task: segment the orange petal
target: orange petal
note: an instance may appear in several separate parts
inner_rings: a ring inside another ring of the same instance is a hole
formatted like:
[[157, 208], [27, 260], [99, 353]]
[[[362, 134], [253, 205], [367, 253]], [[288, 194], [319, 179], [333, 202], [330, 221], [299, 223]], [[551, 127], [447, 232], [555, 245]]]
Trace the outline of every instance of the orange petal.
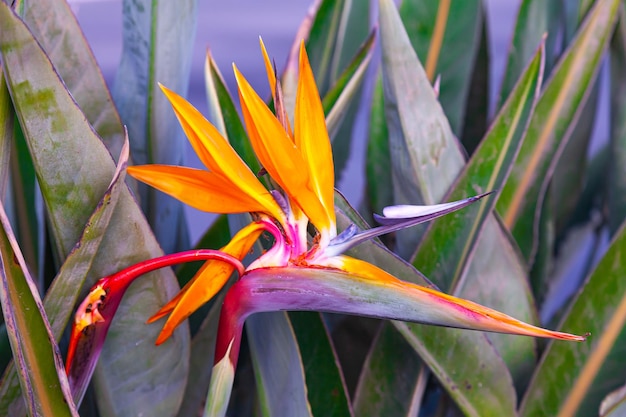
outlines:
[[265, 208], [265, 212], [278, 219], [283, 218], [281, 210], [265, 188], [217, 129], [196, 109], [183, 98], [165, 87], [160, 86], [169, 100], [191, 144], [201, 160], [210, 171], [227, 178], [243, 193], [258, 200], [260, 204]]
[[268, 191], [264, 189], [263, 194], [255, 196], [248, 195], [234, 184], [230, 180], [216, 173], [191, 168], [153, 164], [128, 168], [128, 173], [135, 178], [193, 207], [203, 211], [219, 213], [267, 212], [275, 203]]
[[[152, 317], [161, 317], [172, 311], [157, 339], [156, 344], [161, 344], [170, 337], [176, 327], [186, 319], [201, 306], [212, 298], [227, 282], [234, 269], [230, 264], [217, 261], [207, 261], [193, 279], [183, 288], [175, 298]], [[220, 250], [242, 260], [250, 251], [253, 245], [265, 228], [264, 223], [254, 222], [240, 230], [227, 245]]]
[[292, 200], [297, 203], [314, 225], [318, 227], [326, 222], [327, 216], [325, 209], [312, 188], [309, 173], [302, 155], [290, 138], [280, 123], [265, 104], [234, 66], [235, 75], [238, 83], [243, 116], [252, 145], [261, 163], [275, 181], [279, 184]]
[[303, 42], [300, 47], [299, 66], [299, 77], [295, 110], [295, 138], [296, 144], [307, 164], [310, 176], [311, 186], [324, 207], [326, 216], [325, 224], [314, 224], [319, 228], [330, 229], [333, 237], [335, 233], [334, 188], [334, 173], [332, 151], [326, 126], [324, 112], [313, 74]]
[[264, 44], [262, 38], [259, 38], [260, 45], [262, 52], [267, 75], [272, 95], [273, 100], [276, 101], [275, 91], [276, 87], [276, 75], [271, 61], [268, 55]]
[[286, 110], [284, 100], [284, 98], [280, 89], [281, 85], [277, 82], [275, 68], [268, 56], [265, 46], [261, 38], [259, 38], [260, 44], [262, 51], [268, 79], [274, 104], [276, 116], [283, 126], [289, 137], [293, 139], [293, 135]]

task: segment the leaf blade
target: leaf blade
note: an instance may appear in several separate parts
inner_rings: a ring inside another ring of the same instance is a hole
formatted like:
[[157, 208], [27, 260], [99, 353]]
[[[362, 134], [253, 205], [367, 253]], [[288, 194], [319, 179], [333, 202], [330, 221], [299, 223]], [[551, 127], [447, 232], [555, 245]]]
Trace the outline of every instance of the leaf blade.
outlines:
[[560, 151], [570, 137], [572, 121], [577, 119], [580, 107], [584, 104], [590, 90], [589, 85], [596, 75], [601, 57], [616, 19], [617, 7], [619, 2], [611, 0], [598, 1], [581, 27], [577, 36], [553, 72], [538, 103], [523, 146], [518, 156], [513, 172], [502, 191], [497, 207], [508, 229], [512, 231], [526, 259], [532, 261], [537, 245], [536, 237], [539, 214], [535, 207], [540, 207]]
[[[34, 161], [51, 223], [51, 230], [59, 259], [65, 258], [78, 239], [89, 217], [106, 191], [115, 169], [111, 156], [82, 114], [56, 74], [52, 65], [22, 22], [2, 3], [0, 17], [2, 28], [0, 42], [9, 88]], [[119, 311], [124, 320], [116, 320], [109, 335], [109, 345], [114, 347], [115, 353], [106, 347], [100, 360], [104, 365], [98, 374], [101, 387], [117, 409], [113, 411], [128, 415], [133, 407], [149, 412], [160, 407], [176, 409], [184, 388], [186, 374], [189, 336], [185, 327], [179, 330], [170, 344], [157, 348], [152, 345], [158, 333], [158, 326], [145, 326], [144, 321], [155, 311], [155, 304], [163, 304], [178, 290], [175, 278], [170, 270], [162, 270], [130, 289]], [[161, 255], [162, 252], [127, 187], [123, 187], [116, 209], [91, 270], [94, 277], [102, 277], [121, 269], [129, 264]], [[171, 388], [168, 396], [163, 396], [152, 390], [140, 390], [147, 385], [164, 384]], [[111, 375], [121, 371], [128, 385], [122, 388]], [[131, 377], [145, 372], [151, 375], [148, 381]], [[128, 389], [129, 385], [136, 387], [142, 392], [141, 396]]]
[[78, 417], [78, 413], [72, 400], [68, 382], [63, 369], [62, 360], [47, 319], [36, 286], [27, 272], [24, 260], [18, 249], [4, 210], [0, 205], [0, 219], [2, 226], [0, 233], [0, 299], [12, 349], [17, 362], [18, 375], [21, 387], [30, 415], [53, 415]]

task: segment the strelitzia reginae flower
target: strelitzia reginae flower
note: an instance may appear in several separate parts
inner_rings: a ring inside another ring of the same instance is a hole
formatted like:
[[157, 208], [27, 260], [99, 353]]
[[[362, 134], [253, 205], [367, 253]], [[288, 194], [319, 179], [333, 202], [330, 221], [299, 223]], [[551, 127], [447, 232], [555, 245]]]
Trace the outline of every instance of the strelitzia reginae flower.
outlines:
[[[258, 312], [289, 310], [306, 310], [343, 313], [469, 329], [581, 341], [583, 337], [538, 328], [483, 306], [399, 279], [370, 263], [344, 255], [346, 250], [372, 237], [427, 221], [467, 206], [487, 194], [460, 201], [430, 206], [390, 206], [377, 219], [382, 226], [360, 232], [354, 224], [338, 234], [334, 203], [334, 174], [331, 147], [322, 106], [304, 46], [300, 47], [298, 80], [293, 130], [284, 110], [280, 87], [264, 47], [261, 43], [276, 112], [272, 112], [235, 67], [235, 72], [243, 116], [251, 144], [262, 166], [271, 178], [274, 189], [268, 190], [223, 137], [193, 106], [172, 91], [162, 87], [195, 151], [207, 170], [173, 166], [151, 165], [127, 168], [130, 175], [200, 210], [218, 213], [251, 213], [253, 221], [242, 229], [219, 251], [194, 251], [166, 256], [131, 267], [97, 283], [77, 312], [67, 366], [71, 381], [83, 380], [90, 372], [84, 364], [76, 371], [73, 364], [88, 362], [92, 368], [98, 353], [85, 353], [81, 341], [90, 331], [102, 340], [123, 293], [133, 279], [148, 270], [194, 259], [209, 259], [193, 279], [148, 321], [155, 321], [168, 316], [156, 343], [163, 343], [179, 324], [218, 293], [236, 269], [240, 278], [227, 292], [221, 309], [214, 366], [205, 415], [225, 415], [239, 352], [243, 325], [247, 317]], [[264, 232], [272, 236], [274, 244], [245, 268], [241, 262]]]

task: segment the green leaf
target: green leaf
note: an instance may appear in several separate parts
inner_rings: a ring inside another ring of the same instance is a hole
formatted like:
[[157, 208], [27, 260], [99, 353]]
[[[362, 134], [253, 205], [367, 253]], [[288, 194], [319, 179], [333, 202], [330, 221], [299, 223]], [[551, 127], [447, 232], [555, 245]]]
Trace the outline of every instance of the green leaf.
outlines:
[[[9, 218], [14, 219], [15, 233], [28, 266], [35, 273], [39, 272], [38, 243], [41, 237], [39, 231], [35, 200], [36, 190], [36, 182], [33, 164], [27, 149], [19, 124], [15, 122], [16, 118], [4, 74], [3, 66], [0, 66], [0, 152], [1, 157], [0, 166], [0, 194], [4, 199]], [[21, 213], [16, 220], [12, 213]]]
[[[56, 341], [60, 340], [64, 330], [67, 326], [82, 289], [90, 288], [95, 282], [95, 277], [88, 275], [95, 260], [118, 203], [122, 189], [125, 187], [126, 169], [129, 157], [129, 145], [127, 140], [122, 149], [117, 167], [111, 184], [88, 221], [78, 242], [67, 257], [55, 279], [48, 290], [44, 303]], [[95, 363], [85, 374], [79, 383], [72, 386], [73, 397], [77, 404], [80, 404], [90, 381]]]
[[[64, 259], [78, 240], [91, 214], [106, 191], [115, 169], [112, 158], [75, 103], [56, 74], [51, 64], [23, 24], [3, 2], [0, 6], [0, 42], [9, 88], [35, 164], [51, 227], [51, 233], [59, 258]], [[158, 347], [153, 345], [159, 330], [158, 325], [146, 326], [144, 321], [161, 305], [174, 295], [178, 288], [174, 275], [168, 270], [162, 270], [132, 286], [118, 310], [118, 318], [113, 324], [100, 359], [101, 366], [97, 371], [96, 386], [99, 391], [99, 407], [102, 415], [134, 415], [140, 411], [155, 416], [164, 410], [176, 410], [180, 402], [186, 378], [189, 343], [188, 331], [183, 327], [178, 330], [171, 341]], [[90, 272], [95, 277], [103, 277], [128, 265], [163, 254], [128, 189], [123, 187], [118, 203]], [[164, 395], [157, 387], [166, 387], [168, 395]]]
[[[401, 333], [432, 371], [466, 415], [477, 416], [502, 416], [515, 414], [515, 393], [509, 371], [494, 347], [483, 333], [401, 322], [393, 322], [393, 326]], [[349, 255], [366, 260], [403, 280], [429, 287], [434, 286], [414, 268], [374, 241], [365, 242], [349, 251]], [[368, 227], [343, 198], [337, 196], [335, 203], [338, 209], [337, 220], [339, 227], [343, 228], [353, 223], [362, 229]], [[394, 349], [387, 355], [399, 355], [400, 353]], [[450, 346], [459, 346], [454, 351], [450, 351]], [[415, 369], [415, 378], [418, 378], [419, 369]], [[396, 370], [388, 370], [391, 374]]]
[[[446, 197], [446, 201], [460, 200], [474, 194], [499, 190], [507, 179], [516, 156], [521, 145], [540, 90], [544, 54], [541, 48], [535, 54], [506, 103], [494, 121], [481, 144], [466, 165]], [[447, 290], [456, 288], [482, 229], [484, 222], [492, 211], [497, 199], [497, 194], [484, 199], [463, 210], [455, 212], [433, 222], [425, 234], [413, 259], [413, 264], [441, 288]]]
[[415, 350], [408, 343], [395, 329], [392, 325], [386, 323], [381, 328], [369, 353], [363, 368], [354, 398], [354, 408], [356, 416], [410, 416], [412, 411], [419, 410], [420, 405], [428, 377], [428, 372], [416, 376], [416, 370], [422, 367], [421, 361]]
[[623, 7], [620, 11], [620, 19], [611, 42], [610, 69], [611, 84], [610, 99], [611, 106], [610, 131], [610, 161], [609, 165], [610, 173], [607, 192], [609, 212], [609, 226], [611, 235], [614, 235], [626, 217], [626, 71], [626, 31], [626, 14]]
[[583, 333], [590, 331], [591, 335], [585, 343], [550, 343], [543, 356], [520, 406], [520, 416], [528, 416], [581, 415], [594, 415], [607, 392], [623, 384], [626, 368], [626, 282], [623, 278], [623, 272], [626, 267], [626, 260], [623, 255], [626, 248], [626, 229], [622, 227], [607, 251], [570, 307], [560, 327], [561, 330]]
[[591, 90], [581, 110], [580, 115], [573, 125], [571, 135], [560, 155], [559, 160], [554, 170], [552, 182], [549, 191], [554, 196], [552, 199], [556, 233], [560, 235], [566, 227], [582, 193], [587, 169], [587, 153], [593, 132], [599, 100], [599, 83], [597, 79], [590, 87]]
[[[379, 17], [380, 24], [384, 94], [389, 140], [394, 198], [394, 204], [433, 204], [440, 201], [464, 165], [464, 158], [454, 135], [424, 71], [410, 43], [394, 4], [389, 1], [381, 1]], [[416, 247], [421, 234], [413, 230], [397, 233], [398, 243], [398, 252], [406, 258]]]
[[531, 59], [539, 45], [543, 42], [546, 48], [545, 61], [545, 75], [547, 79], [558, 56], [559, 27], [562, 10], [562, 6], [560, 2], [537, 0], [522, 0], [519, 6], [512, 38], [508, 52], [506, 66], [498, 98], [498, 109], [504, 104], [527, 62]]
[[[465, 165], [463, 155], [456, 139], [449, 130], [445, 116], [438, 104], [426, 77], [399, 23], [393, 6], [385, 3], [381, 7], [381, 37], [383, 45], [383, 71], [385, 75], [385, 95], [393, 171], [395, 203], [403, 204], [407, 187], [413, 187], [426, 197], [424, 204], [440, 203], [458, 175], [466, 167], [454, 194], [467, 196], [496, 188], [505, 181], [525, 131], [540, 83], [540, 55], [536, 55], [530, 69], [510, 103], [495, 122], [480, 149], [476, 151], [469, 165]], [[414, 264], [428, 276], [433, 275], [436, 284], [453, 294], [491, 307], [531, 323], [537, 321], [530, 291], [527, 284], [526, 268], [507, 232], [491, 212], [495, 200], [486, 200], [471, 210], [477, 210], [475, 218], [464, 211], [452, 217], [446, 216], [438, 227], [440, 236], [419, 246], [425, 251]], [[517, 338], [489, 335], [511, 369], [518, 387], [525, 383], [534, 360], [534, 340], [526, 338]], [[409, 230], [410, 235], [398, 233], [398, 250], [401, 255], [414, 251], [422, 231]], [[456, 244], [447, 245], [454, 233], [449, 234], [445, 225], [449, 222], [459, 222], [452, 229], [462, 234]], [[422, 181], [408, 181], [416, 173], [422, 177]], [[403, 151], [394, 152], [394, 147]]]
[[11, 174], [11, 194], [14, 213], [20, 213], [16, 223], [16, 234], [28, 265], [34, 271], [39, 271], [41, 266], [39, 257], [40, 253], [39, 245], [45, 236], [41, 222], [41, 216], [37, 213], [38, 201], [40, 194], [37, 185], [36, 175], [32, 159], [29, 153], [25, 138], [19, 123], [15, 123], [12, 132], [13, 139], [9, 142], [12, 156], [9, 162]]
[[[152, 0], [124, 0], [123, 5], [123, 31], [124, 47], [113, 90], [113, 96], [123, 121], [128, 127], [133, 159], [137, 164], [155, 163], [173, 165], [183, 165], [185, 137], [168, 100], [160, 90], [157, 83], [161, 83], [182, 96], [186, 95], [190, 71], [197, 12], [197, 0], [187, 0], [172, 2]], [[169, 253], [188, 247], [186, 223], [182, 203], [143, 184], [139, 188], [142, 207], [164, 251]]]
[[600, 0], [593, 7], [568, 50], [563, 56], [554, 71], [541, 96], [512, 173], [503, 190], [497, 206], [508, 229], [511, 230], [526, 259], [532, 261], [536, 250], [539, 214], [536, 208], [541, 206], [560, 151], [565, 146], [582, 108], [591, 90], [602, 56], [615, 22], [619, 2], [615, 0]]
[[331, 341], [329, 330], [322, 319], [321, 313], [313, 312], [290, 312], [289, 319], [297, 339], [303, 368], [305, 373], [307, 397], [311, 407], [312, 415], [317, 416], [333, 416], [342, 417], [353, 416], [346, 387], [339, 366], [337, 355]]
[[311, 407], [308, 402], [305, 372], [296, 337], [286, 312], [257, 313], [246, 319], [246, 328], [258, 391], [261, 411], [262, 416], [312, 416]]
[[20, 385], [30, 416], [46, 415], [79, 417], [74, 405], [59, 350], [51, 330], [37, 289], [28, 272], [3, 208], [0, 205], [0, 220], [2, 227], [0, 234], [0, 301], [14, 357], [16, 361]]
[[481, 26], [483, 17], [481, 2], [476, 0], [467, 0], [460, 2], [452, 2], [445, 0], [423, 2], [414, 2], [406, 1], [401, 3], [399, 12], [414, 49], [424, 64], [428, 78], [432, 82], [441, 75], [440, 94], [439, 99], [454, 133], [459, 137], [462, 132], [472, 73], [467, 69], [472, 68], [479, 47]]
[[74, 14], [66, 1], [53, 0], [44, 0], [33, 2], [29, 2], [25, 8], [23, 17], [25, 22], [47, 55], [89, 122], [100, 136], [110, 153], [115, 157], [119, 156], [124, 142], [124, 130], [118, 112], [114, 105], [99, 67], [78, 23]]

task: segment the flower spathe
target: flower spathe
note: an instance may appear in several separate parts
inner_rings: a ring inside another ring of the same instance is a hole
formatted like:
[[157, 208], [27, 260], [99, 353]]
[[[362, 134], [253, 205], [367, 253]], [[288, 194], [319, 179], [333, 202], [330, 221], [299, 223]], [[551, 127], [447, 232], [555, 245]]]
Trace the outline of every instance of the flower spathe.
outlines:
[[[351, 247], [373, 237], [432, 219], [462, 208], [488, 194], [435, 206], [390, 208], [379, 218], [382, 226], [360, 232], [354, 225], [337, 234], [334, 200], [334, 173], [331, 148], [323, 109], [303, 43], [299, 55], [299, 71], [293, 132], [282, 109], [276, 116], [252, 88], [240, 72], [234, 67], [243, 117], [250, 141], [259, 161], [278, 188], [268, 191], [215, 127], [184, 99], [166, 88], [162, 87], [194, 149], [207, 170], [157, 165], [151, 165], [128, 168], [130, 175], [201, 210], [222, 213], [252, 213], [253, 221], [241, 230], [220, 251], [226, 257], [210, 259], [185, 287], [149, 320], [154, 321], [169, 315], [156, 343], [163, 343], [179, 324], [221, 289], [236, 268], [241, 278], [227, 292], [220, 316], [214, 369], [206, 415], [224, 415], [240, 347], [242, 325], [246, 318], [255, 312], [283, 310], [309, 310], [339, 312], [465, 328], [571, 340], [584, 340], [584, 337], [541, 329], [480, 305], [424, 287], [400, 280], [371, 263], [342, 254]], [[240, 263], [264, 231], [273, 237], [273, 246], [242, 271]], [[262, 41], [261, 46], [276, 108], [284, 109], [281, 93]], [[95, 309], [79, 311], [77, 321], [82, 327], [99, 325], [98, 302]], [[314, 229], [314, 236], [308, 237], [309, 222]], [[97, 302], [99, 292], [89, 295]]]

